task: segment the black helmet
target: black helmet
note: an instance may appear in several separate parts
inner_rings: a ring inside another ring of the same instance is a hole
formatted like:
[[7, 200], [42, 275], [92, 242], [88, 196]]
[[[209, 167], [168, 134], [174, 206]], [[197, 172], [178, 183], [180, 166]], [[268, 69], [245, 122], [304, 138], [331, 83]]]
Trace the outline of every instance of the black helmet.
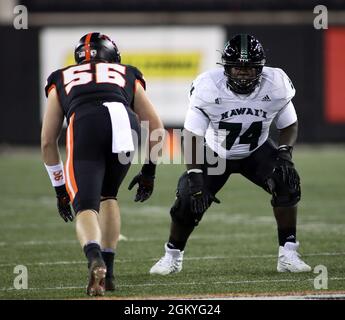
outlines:
[[[263, 67], [266, 61], [266, 58], [264, 50], [260, 42], [253, 36], [246, 34], [239, 34], [234, 37], [226, 44], [222, 53], [222, 64], [224, 67], [224, 74], [228, 77], [227, 83], [228, 87], [233, 91], [240, 94], [247, 94], [253, 91], [260, 80]], [[253, 75], [249, 78], [238, 77], [234, 74], [233, 69], [240, 68], [242, 67], [251, 68]]]
[[91, 60], [103, 60], [110, 63], [121, 63], [121, 56], [119, 51], [115, 43], [107, 36], [103, 34], [94, 32], [95, 33], [89, 33], [83, 36], [79, 41], [75, 48], [74, 54], [76, 63], [80, 64], [80, 63]]

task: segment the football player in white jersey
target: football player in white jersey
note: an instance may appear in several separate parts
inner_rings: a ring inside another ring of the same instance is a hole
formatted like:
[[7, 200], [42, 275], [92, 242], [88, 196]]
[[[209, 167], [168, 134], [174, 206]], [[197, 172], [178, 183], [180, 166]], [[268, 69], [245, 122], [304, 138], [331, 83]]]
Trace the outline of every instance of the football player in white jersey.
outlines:
[[[190, 93], [190, 103], [184, 126], [184, 154], [190, 157], [187, 163], [187, 171], [180, 177], [177, 188], [176, 200], [170, 212], [171, 216], [170, 236], [165, 246], [165, 255], [150, 269], [150, 273], [164, 275], [181, 271], [185, 246], [190, 235], [212, 202], [220, 203], [216, 195], [232, 173], [239, 173], [271, 194], [272, 198], [271, 202], [277, 223], [279, 246], [277, 272], [311, 272], [311, 267], [301, 260], [297, 251], [299, 244], [296, 238], [297, 205], [301, 196], [299, 176], [292, 160], [293, 146], [297, 137], [298, 125], [296, 112], [291, 100], [295, 94], [295, 89], [291, 81], [282, 69], [265, 66], [266, 58], [263, 47], [255, 37], [245, 34], [235, 35], [226, 45], [222, 53], [222, 67], [200, 74], [193, 83]], [[202, 163], [198, 162], [200, 151], [205, 155], [212, 154], [225, 164], [222, 174], [210, 173], [213, 166], [208, 160], [210, 158], [204, 155]], [[274, 121], [279, 132], [278, 147], [268, 140], [270, 125]]]

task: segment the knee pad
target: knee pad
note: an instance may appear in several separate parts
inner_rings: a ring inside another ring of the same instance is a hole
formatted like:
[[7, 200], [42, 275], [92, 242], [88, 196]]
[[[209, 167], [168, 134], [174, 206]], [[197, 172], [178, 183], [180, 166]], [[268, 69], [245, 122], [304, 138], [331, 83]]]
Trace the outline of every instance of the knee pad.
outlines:
[[267, 180], [268, 189], [272, 195], [271, 204], [274, 207], [288, 207], [296, 205], [300, 201], [301, 197], [301, 190], [299, 180], [297, 185], [293, 185], [288, 182], [281, 177], [282, 176], [278, 174], [274, 175]]
[[179, 224], [187, 226], [197, 226], [201, 220], [203, 215], [197, 217], [191, 212], [190, 207], [189, 189], [188, 188], [187, 173], [184, 173], [180, 178], [178, 183], [175, 202], [174, 203], [170, 210], [170, 214], [173, 221]]

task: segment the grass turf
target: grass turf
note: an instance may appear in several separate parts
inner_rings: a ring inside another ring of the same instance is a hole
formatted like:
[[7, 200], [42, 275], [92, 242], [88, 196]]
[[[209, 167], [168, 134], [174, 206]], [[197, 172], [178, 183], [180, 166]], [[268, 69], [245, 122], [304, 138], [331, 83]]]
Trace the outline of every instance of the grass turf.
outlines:
[[[168, 236], [170, 218], [168, 212], [173, 201], [177, 179], [184, 169], [183, 165], [159, 165], [154, 195], [146, 203], [133, 203], [134, 193], [127, 190], [128, 183], [141, 167], [134, 164], [120, 190], [119, 199], [122, 215], [122, 232], [129, 240], [119, 242], [116, 261], [117, 291], [106, 296], [120, 298], [176, 296], [183, 297], [241, 294], [288, 294], [308, 291], [318, 293], [314, 286], [315, 273], [291, 274], [276, 272], [277, 242], [276, 228], [268, 194], [238, 175], [233, 175], [217, 196], [223, 203], [213, 205], [192, 235], [186, 248], [183, 272], [166, 277], [152, 276], [147, 272], [163, 253], [163, 246]], [[84, 298], [87, 275], [86, 261], [75, 236], [74, 223], [65, 223], [57, 214], [53, 189], [40, 159], [39, 151], [35, 149], [30, 151], [14, 150], [0, 154], [0, 299], [51, 299]], [[301, 243], [300, 253], [311, 266], [325, 265], [328, 272], [328, 289], [321, 292], [345, 291], [344, 247], [343, 242], [345, 234], [345, 147], [307, 147], [297, 146], [295, 153], [295, 162], [302, 178], [302, 200], [299, 206], [297, 237]], [[17, 275], [14, 270], [16, 265], [25, 265], [28, 271], [28, 289], [17, 290], [12, 286]]]

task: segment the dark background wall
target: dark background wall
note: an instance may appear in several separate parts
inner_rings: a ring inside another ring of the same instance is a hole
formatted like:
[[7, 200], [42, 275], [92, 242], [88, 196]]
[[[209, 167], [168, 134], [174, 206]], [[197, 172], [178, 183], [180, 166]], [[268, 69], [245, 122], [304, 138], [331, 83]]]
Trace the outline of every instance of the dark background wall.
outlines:
[[0, 68], [1, 72], [0, 81], [0, 102], [1, 106], [0, 127], [0, 144], [38, 144], [40, 135], [39, 98], [39, 88], [38, 84], [39, 80], [38, 28], [30, 28], [27, 30], [17, 30], [12, 27], [0, 27], [0, 37], [2, 40], [0, 46]]
[[30, 11], [39, 12], [92, 11], [139, 11], [143, 12], [164, 11], [207, 11], [240, 10], [308, 10], [313, 6], [320, 4], [326, 5], [330, 10], [339, 9], [344, 9], [344, 0], [325, 0], [321, 1], [317, 0], [242, 0], [161, 0], [127, 0], [123, 1], [115, 0], [72, 0], [22, 0], [21, 3], [26, 4]]

